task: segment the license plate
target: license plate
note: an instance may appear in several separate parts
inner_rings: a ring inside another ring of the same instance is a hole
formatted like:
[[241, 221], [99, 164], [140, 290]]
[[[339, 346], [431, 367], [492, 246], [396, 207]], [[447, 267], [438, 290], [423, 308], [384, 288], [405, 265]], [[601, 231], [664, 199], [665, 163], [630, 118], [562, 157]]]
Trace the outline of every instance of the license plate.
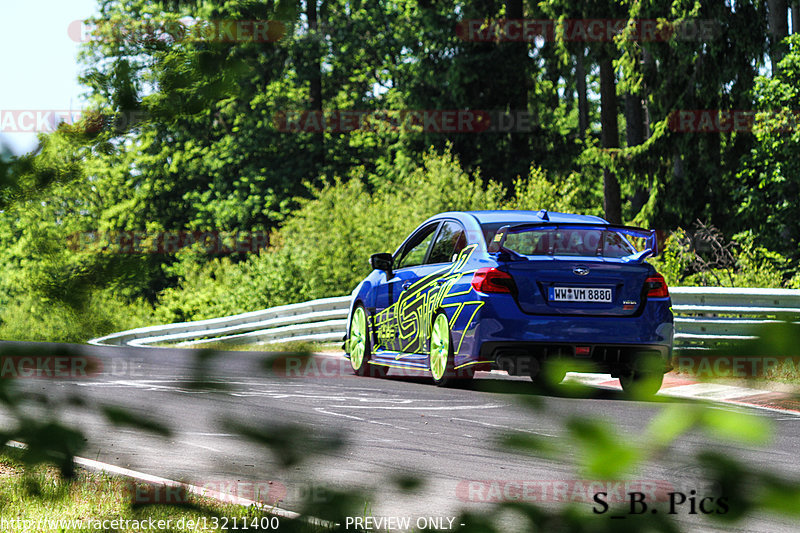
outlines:
[[572, 287], [549, 287], [549, 297], [550, 301], [581, 302], [591, 302], [608, 303], [612, 302], [612, 289], [608, 288], [594, 288]]

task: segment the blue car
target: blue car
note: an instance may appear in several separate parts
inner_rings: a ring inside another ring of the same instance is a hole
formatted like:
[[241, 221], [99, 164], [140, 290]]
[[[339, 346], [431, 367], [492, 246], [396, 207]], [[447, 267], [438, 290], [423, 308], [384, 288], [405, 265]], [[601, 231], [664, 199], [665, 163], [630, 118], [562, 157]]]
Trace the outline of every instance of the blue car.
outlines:
[[376, 253], [369, 258], [373, 270], [354, 290], [344, 348], [356, 375], [384, 376], [390, 368], [428, 371], [436, 384], [441, 386], [472, 377], [476, 370], [502, 369], [513, 375], [526, 375], [544, 387], [561, 381], [567, 371], [606, 372], [619, 379], [624, 390], [634, 394], [655, 394], [661, 386], [664, 372], [669, 371], [674, 331], [669, 292], [663, 277], [645, 259], [658, 253], [655, 231], [611, 224], [600, 217], [541, 211], [446, 212], [427, 219], [392, 253]]

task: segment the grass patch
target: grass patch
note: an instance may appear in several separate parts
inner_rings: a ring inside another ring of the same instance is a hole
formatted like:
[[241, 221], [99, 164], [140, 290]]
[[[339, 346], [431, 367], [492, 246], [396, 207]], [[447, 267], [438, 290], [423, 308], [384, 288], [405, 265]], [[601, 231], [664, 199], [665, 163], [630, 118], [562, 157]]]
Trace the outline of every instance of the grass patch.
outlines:
[[143, 490], [129, 479], [100, 472], [92, 472], [78, 469], [75, 480], [63, 480], [56, 468], [40, 465], [31, 467], [22, 463], [19, 451], [8, 448], [0, 451], [0, 529], [5, 533], [20, 533], [34, 531], [84, 532], [89, 531], [113, 531], [121, 533], [145, 531], [162, 531], [185, 533], [234, 531], [234, 517], [238, 529], [243, 529], [245, 519], [250, 531], [288, 531], [318, 533], [331, 531], [326, 527], [302, 521], [273, 516], [258, 508], [224, 503], [191, 494], [185, 495], [179, 503], [167, 505], [142, 501]]

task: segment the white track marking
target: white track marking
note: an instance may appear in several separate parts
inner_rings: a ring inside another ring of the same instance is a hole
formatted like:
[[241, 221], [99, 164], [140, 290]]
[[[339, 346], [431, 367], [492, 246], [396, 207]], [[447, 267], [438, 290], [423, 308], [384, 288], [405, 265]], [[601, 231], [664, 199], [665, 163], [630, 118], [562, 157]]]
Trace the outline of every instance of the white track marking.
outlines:
[[443, 406], [431, 407], [433, 406], [345, 406], [335, 406], [340, 408], [355, 409], [407, 410], [465, 410], [492, 409], [506, 407], [508, 406], [504, 404], [490, 405]]
[[180, 442], [186, 445], [187, 445], [198, 448], [217, 453], [224, 453], [223, 451], [212, 447], [199, 444], [195, 443], [185, 440], [181, 440]]
[[323, 408], [315, 408], [314, 410], [319, 413], [334, 416], [347, 418], [370, 423], [378, 425], [386, 426], [405, 431], [409, 431], [407, 428], [384, 422], [377, 421], [351, 415], [341, 413], [337, 413], [329, 411]]
[[451, 420], [461, 421], [480, 425], [488, 427], [528, 433], [543, 436], [557, 438], [557, 436], [541, 432], [513, 427], [496, 424], [474, 420], [467, 419], [463, 418], [451, 417], [445, 417], [438, 415], [431, 415], [439, 418], [448, 418]]

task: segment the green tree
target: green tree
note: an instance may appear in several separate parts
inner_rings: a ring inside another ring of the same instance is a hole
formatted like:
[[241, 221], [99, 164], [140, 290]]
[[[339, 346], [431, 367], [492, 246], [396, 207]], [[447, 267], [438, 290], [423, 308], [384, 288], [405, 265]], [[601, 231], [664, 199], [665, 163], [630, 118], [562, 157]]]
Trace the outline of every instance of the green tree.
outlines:
[[778, 65], [777, 73], [772, 77], [761, 76], [756, 79], [754, 91], [758, 111], [754, 128], [755, 146], [743, 159], [737, 175], [739, 182], [735, 192], [738, 203], [738, 213], [743, 227], [752, 229], [766, 248], [780, 251], [796, 259], [800, 256], [800, 212], [797, 200], [800, 195], [800, 131], [798, 127], [797, 101], [800, 96], [800, 36], [793, 35], [786, 40], [788, 52]]
[[656, 1], [631, 3], [629, 15], [633, 19], [663, 19], [664, 29], [672, 28], [675, 32], [671, 39], [643, 41], [622, 38], [617, 42], [623, 52], [620, 58], [621, 86], [626, 93], [634, 94], [646, 87], [645, 99], [651, 126], [649, 137], [642, 145], [624, 150], [619, 162], [628, 178], [622, 188], [631, 194], [638, 187], [647, 187], [652, 195], [638, 214], [629, 210], [627, 218], [636, 218], [640, 223], [672, 228], [698, 218], [712, 222], [729, 234], [742, 229], [735, 218], [731, 192], [737, 188], [735, 174], [739, 158], [749, 150], [753, 138], [746, 132], [730, 133], [683, 131], [675, 127], [679, 121], [669, 122], [679, 111], [748, 109], [752, 107], [751, 87], [758, 70], [764, 63], [767, 50], [765, 6], [762, 2], [749, 1], [731, 5], [723, 2], [678, 4]]

